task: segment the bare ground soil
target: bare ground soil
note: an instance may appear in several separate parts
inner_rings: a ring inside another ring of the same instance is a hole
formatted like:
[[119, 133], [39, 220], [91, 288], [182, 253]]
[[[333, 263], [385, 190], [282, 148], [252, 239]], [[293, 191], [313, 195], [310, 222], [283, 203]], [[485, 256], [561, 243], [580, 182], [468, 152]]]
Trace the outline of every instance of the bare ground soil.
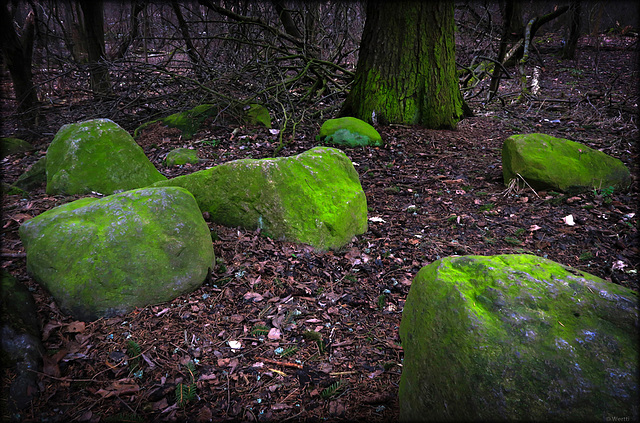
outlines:
[[[630, 192], [600, 190], [575, 196], [524, 189], [507, 191], [502, 178], [500, 151], [504, 138], [517, 133], [541, 132], [578, 141], [621, 159], [636, 176], [638, 172], [637, 128], [638, 38], [616, 36], [596, 47], [582, 39], [578, 61], [563, 61], [556, 57], [553, 41], [541, 52], [544, 62], [539, 98], [514, 103], [517, 84], [507, 79], [501, 88], [504, 102], [469, 102], [478, 116], [464, 120], [454, 132], [399, 126], [377, 127], [387, 145], [383, 148], [346, 149], [359, 173], [370, 211], [369, 230], [340, 251], [318, 252], [305, 246], [270, 239], [253, 232], [209, 223], [219, 265], [202, 288], [168, 303], [146, 307], [121, 317], [81, 324], [60, 312], [51, 297], [26, 272], [26, 261], [17, 230], [21, 222], [78, 197], [46, 196], [44, 186], [26, 198], [10, 196], [3, 197], [2, 266], [30, 288], [36, 301], [47, 353], [36, 398], [21, 416], [24, 421], [237, 421], [395, 421], [398, 417], [398, 391], [403, 355], [398, 329], [411, 280], [422, 266], [449, 255], [531, 253], [574, 267], [638, 291], [638, 186], [636, 178]], [[153, 163], [169, 178], [235, 159], [272, 157], [278, 138], [265, 129], [244, 126], [232, 136], [234, 127], [210, 126], [187, 142], [175, 131], [155, 125], [137, 140]], [[52, 135], [33, 136], [38, 152], [11, 156], [2, 162], [3, 179], [10, 183], [45, 152]], [[306, 123], [279, 153], [286, 157], [316, 146], [314, 138], [321, 122]], [[162, 167], [162, 158], [175, 147], [197, 147], [203, 163], [173, 168]], [[180, 400], [175, 393], [194, 382], [193, 397]], [[3, 370], [3, 384], [12, 380], [12, 370]], [[576, 224], [569, 227], [562, 218], [572, 215]], [[54, 134], [63, 121], [49, 128]]]

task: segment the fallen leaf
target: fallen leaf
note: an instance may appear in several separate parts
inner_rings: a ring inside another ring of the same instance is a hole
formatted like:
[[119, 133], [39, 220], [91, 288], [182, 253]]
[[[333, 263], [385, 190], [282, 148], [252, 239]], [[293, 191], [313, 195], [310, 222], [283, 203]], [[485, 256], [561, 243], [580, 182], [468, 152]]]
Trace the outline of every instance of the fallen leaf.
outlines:
[[543, 229], [539, 226], [534, 224], [530, 226], [529, 231], [536, 231], [540, 229]]
[[81, 321], [76, 321], [69, 324], [65, 327], [64, 332], [71, 333], [81, 333], [84, 331], [85, 327], [85, 323]]
[[254, 292], [248, 292], [244, 295], [244, 299], [247, 301], [249, 301], [258, 302], [263, 300], [263, 296], [258, 293]]
[[281, 333], [279, 329], [274, 327], [270, 329], [268, 335], [267, 334], [268, 339], [275, 340], [277, 340], [281, 338]]
[[575, 223], [572, 215], [571, 214], [564, 217], [563, 220], [566, 225], [573, 226], [575, 225]]

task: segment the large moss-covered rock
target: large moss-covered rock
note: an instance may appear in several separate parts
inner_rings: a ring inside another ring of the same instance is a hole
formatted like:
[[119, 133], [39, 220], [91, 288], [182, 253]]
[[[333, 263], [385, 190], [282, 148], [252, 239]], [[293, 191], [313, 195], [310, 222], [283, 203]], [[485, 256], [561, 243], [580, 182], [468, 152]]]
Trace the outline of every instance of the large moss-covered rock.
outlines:
[[85, 194], [93, 191], [106, 194], [148, 186], [157, 181], [166, 179], [153, 165], [145, 155], [142, 149], [125, 130], [109, 119], [94, 119], [83, 122], [65, 125], [57, 133], [47, 151], [46, 171], [47, 175], [47, 184], [46, 193], [51, 194]]
[[189, 190], [195, 197], [202, 211], [209, 212], [213, 221], [227, 226], [251, 229], [261, 229], [263, 233], [274, 238], [309, 244], [319, 249], [337, 249], [349, 242], [353, 236], [365, 232], [367, 228], [367, 211], [366, 198], [352, 163], [344, 153], [336, 149], [325, 147], [317, 147], [296, 156], [267, 159], [245, 159], [229, 162], [215, 167], [154, 184], [154, 186], [180, 186]]
[[3, 269], [0, 269], [1, 284], [0, 295], [0, 361], [3, 369], [8, 368], [15, 372], [15, 377], [7, 384], [3, 384], [3, 398], [7, 400], [6, 406], [12, 416], [20, 410], [25, 408], [38, 390], [37, 385], [38, 376], [36, 372], [41, 371], [43, 348], [41, 342], [37, 312], [33, 298], [28, 289], [11, 275]]
[[28, 272], [51, 293], [60, 307], [79, 319], [90, 320], [129, 312], [135, 308], [171, 300], [200, 286], [207, 276], [214, 259], [213, 248], [208, 227], [192, 195], [183, 188], [169, 187], [165, 188], [141, 188], [102, 198], [84, 198], [52, 209], [22, 224], [19, 233], [26, 250]]
[[380, 135], [370, 124], [354, 117], [342, 117], [344, 118], [330, 119], [325, 121], [316, 137], [316, 141], [321, 141], [330, 144], [353, 147], [370, 145], [371, 146], [382, 146], [384, 144]]
[[456, 421], [499, 420], [568, 420], [572, 421], [599, 420], [628, 416], [631, 422], [638, 419], [638, 296], [636, 292], [549, 260], [529, 255], [449, 257], [422, 268], [413, 281], [403, 312], [400, 334], [405, 355], [400, 385], [400, 421], [452, 420]]
[[549, 189], [566, 192], [575, 193], [588, 191], [594, 188], [602, 188], [612, 186], [616, 189], [626, 190], [632, 182], [629, 170], [621, 161], [602, 152], [576, 142], [543, 134], [533, 134], [513, 135], [505, 140], [502, 149], [502, 159], [503, 173], [505, 184], [509, 184], [511, 180], [523, 178], [533, 189]]

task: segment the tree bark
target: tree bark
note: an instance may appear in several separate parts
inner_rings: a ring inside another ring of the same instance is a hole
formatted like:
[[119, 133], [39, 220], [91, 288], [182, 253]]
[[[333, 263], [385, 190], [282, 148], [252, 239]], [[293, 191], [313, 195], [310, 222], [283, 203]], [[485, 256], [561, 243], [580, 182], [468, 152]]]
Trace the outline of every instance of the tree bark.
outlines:
[[35, 124], [38, 113], [38, 99], [32, 77], [31, 62], [33, 43], [34, 19], [33, 11], [26, 19], [21, 40], [16, 31], [8, 9], [6, 0], [0, 0], [0, 45], [5, 62], [10, 74], [17, 103], [17, 110], [24, 124], [28, 126]]
[[139, 15], [147, 7], [147, 2], [143, 0], [135, 0], [131, 8], [131, 27], [129, 32], [122, 40], [118, 47], [111, 51], [110, 58], [112, 60], [118, 60], [124, 58], [128, 50], [134, 41], [138, 37], [140, 22]]
[[391, 2], [380, 0], [370, 0], [367, 6], [367, 15], [361, 42], [354, 84], [340, 112], [340, 116], [353, 116], [368, 122], [384, 124], [395, 123], [412, 125], [416, 124], [435, 129], [454, 129], [464, 114], [464, 105], [456, 73], [454, 33], [454, 3], [445, 1], [439, 2], [403, 1]]
[[569, 7], [570, 18], [569, 33], [563, 51], [563, 59], [574, 59], [578, 40], [579, 38], [581, 26], [581, 4], [580, 0], [572, 0]]
[[194, 69], [199, 76], [200, 72], [198, 72], [198, 66], [201, 62], [200, 57], [194, 45], [193, 44], [189, 33], [187, 24], [183, 16], [179, 5], [177, 0], [172, 0], [171, 4], [178, 21], [178, 25], [187, 48], [187, 53], [194, 67]]
[[103, 4], [102, 0], [93, 0], [91, 1], [81, 1], [80, 5], [83, 12], [83, 19], [87, 36], [87, 45], [91, 88], [96, 95], [101, 96], [111, 94], [111, 87], [108, 70], [105, 61], [104, 25], [103, 8]]

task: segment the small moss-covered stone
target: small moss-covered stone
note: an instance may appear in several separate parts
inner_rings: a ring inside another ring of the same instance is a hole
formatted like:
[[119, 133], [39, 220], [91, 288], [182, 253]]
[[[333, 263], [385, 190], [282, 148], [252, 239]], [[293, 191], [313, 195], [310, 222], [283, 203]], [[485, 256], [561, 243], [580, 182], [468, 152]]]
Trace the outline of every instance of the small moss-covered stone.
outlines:
[[8, 155], [13, 154], [34, 150], [34, 147], [29, 143], [21, 139], [10, 137], [4, 137], [0, 139], [0, 159], [4, 158]]
[[342, 117], [344, 118], [330, 119], [325, 121], [316, 137], [316, 141], [323, 141], [324, 143], [351, 147], [371, 145], [372, 146], [383, 146], [384, 144], [380, 135], [370, 124], [359, 119], [351, 117]]
[[630, 421], [638, 420], [638, 296], [636, 292], [608, 282], [587, 273], [536, 256], [515, 255], [446, 257], [422, 268], [413, 281], [403, 312], [400, 333], [405, 356], [400, 385], [400, 421], [450, 420], [454, 421], [547, 420], [579, 421], [592, 420], [604, 421], [627, 415]]
[[244, 108], [245, 113], [245, 117], [248, 123], [252, 125], [261, 125], [267, 128], [271, 128], [271, 117], [267, 108], [259, 104], [252, 103]]
[[106, 194], [148, 186], [157, 181], [166, 179], [153, 165], [145, 155], [142, 149], [125, 130], [109, 119], [94, 119], [83, 122], [65, 125], [59, 130], [47, 151], [46, 169], [47, 177], [47, 194], [85, 194], [93, 191]]
[[171, 128], [178, 128], [182, 133], [182, 137], [186, 140], [191, 139], [201, 128], [207, 118], [214, 116], [220, 111], [220, 107], [213, 104], [203, 104], [197, 106], [192, 109], [181, 112], [175, 113], [163, 118], [147, 122], [135, 129], [134, 136], [136, 138], [140, 135], [141, 131], [150, 125], [157, 122], [161, 122], [165, 125]]
[[513, 179], [523, 178], [533, 189], [550, 189], [572, 193], [584, 192], [597, 188], [613, 187], [620, 190], [627, 190], [632, 181], [629, 170], [621, 161], [602, 152], [576, 142], [565, 139], [557, 138], [544, 134], [535, 133], [533, 134], [513, 135], [505, 140], [502, 149], [502, 161], [504, 181], [506, 185]]
[[36, 188], [45, 184], [46, 184], [46, 156], [43, 156], [26, 171], [22, 174], [21, 174], [13, 185], [18, 188], [25, 191], [31, 191]]
[[168, 153], [165, 159], [165, 165], [170, 166], [183, 165], [188, 163], [193, 164], [197, 164], [199, 161], [198, 154], [197, 150], [186, 148], [178, 148], [173, 150]]
[[342, 151], [326, 147], [318, 147], [295, 156], [270, 159], [246, 159], [229, 162], [215, 167], [154, 184], [154, 186], [180, 186], [189, 190], [195, 197], [201, 209], [210, 213], [212, 221], [231, 227], [241, 227], [254, 230], [260, 228], [263, 234], [276, 238], [309, 244], [319, 249], [337, 249], [349, 242], [353, 236], [365, 232], [367, 228], [367, 213], [366, 198], [352, 163]]
[[214, 256], [210, 233], [194, 198], [187, 190], [175, 187], [137, 189], [102, 198], [83, 198], [52, 209], [22, 224], [19, 233], [27, 254], [27, 271], [50, 292], [60, 307], [78, 319], [89, 320], [126, 313], [136, 308], [171, 300], [200, 286], [213, 265]]

